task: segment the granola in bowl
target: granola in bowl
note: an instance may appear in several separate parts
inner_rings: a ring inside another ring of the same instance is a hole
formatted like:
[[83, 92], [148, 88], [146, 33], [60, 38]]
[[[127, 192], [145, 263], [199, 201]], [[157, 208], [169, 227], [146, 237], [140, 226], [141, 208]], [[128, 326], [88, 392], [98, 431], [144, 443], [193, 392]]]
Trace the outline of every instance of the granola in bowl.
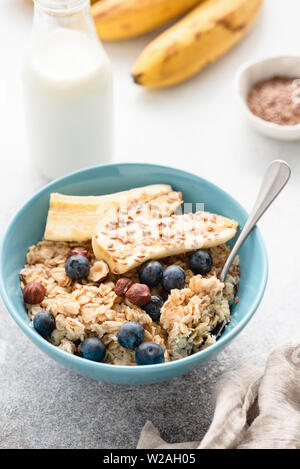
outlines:
[[[216, 331], [219, 325], [230, 320], [230, 306], [238, 301], [237, 293], [240, 274], [237, 258], [231, 267], [224, 284], [218, 280], [218, 276], [231, 250], [224, 241], [234, 236], [237, 224], [233, 228], [225, 218], [201, 213], [204, 224], [199, 225], [200, 215], [194, 213], [189, 216], [174, 214], [174, 202], [182, 197], [168, 195], [172, 208], [164, 206], [164, 216], [158, 211], [151, 221], [156, 228], [159, 220], [161, 225], [167, 224], [168, 232], [159, 232], [158, 239], [153, 237], [149, 245], [149, 227], [143, 215], [141, 231], [137, 229], [138, 214], [124, 225], [119, 201], [111, 206], [100, 212], [98, 207], [89, 219], [94, 234], [90, 236], [84, 228], [81, 233], [77, 225], [77, 239], [72, 239], [74, 231], [70, 224], [76, 222], [76, 216], [66, 221], [69, 241], [59, 239], [57, 231], [54, 239], [44, 239], [29, 248], [25, 266], [20, 273], [21, 284], [28, 313], [34, 327], [54, 345], [67, 352], [110, 364], [129, 365], [166, 362], [183, 358], [213, 344], [216, 339]], [[199, 261], [210, 261], [209, 268], [198, 273], [197, 263], [191, 261], [193, 253], [200, 253]], [[178, 231], [178, 220], [184, 220], [185, 233], [190, 233], [185, 239]], [[136, 338], [140, 332], [140, 339], [134, 346], [128, 346], [132, 337]], [[43, 328], [49, 319], [53, 322], [47, 334]], [[135, 209], [138, 202], [132, 199], [129, 211]], [[153, 361], [143, 362], [148, 353], [152, 353]], [[145, 272], [145, 266], [151, 262], [152, 272]], [[124, 239], [124, 229], [128, 236], [135, 239]], [[152, 281], [156, 274], [160, 281]], [[149, 200], [153, 203], [153, 192]], [[51, 229], [55, 226], [51, 218]], [[61, 238], [66, 237], [63, 230]], [[116, 251], [111, 250], [112, 243]], [[80, 209], [82, 220], [82, 205]]]

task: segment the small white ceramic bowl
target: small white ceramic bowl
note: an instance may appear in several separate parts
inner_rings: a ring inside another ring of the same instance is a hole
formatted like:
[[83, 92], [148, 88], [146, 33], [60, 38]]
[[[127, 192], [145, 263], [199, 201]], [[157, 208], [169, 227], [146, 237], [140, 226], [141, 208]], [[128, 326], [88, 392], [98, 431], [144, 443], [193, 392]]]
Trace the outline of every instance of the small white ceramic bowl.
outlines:
[[257, 82], [270, 78], [276, 75], [285, 77], [300, 78], [300, 56], [277, 56], [250, 63], [243, 66], [238, 70], [235, 81], [235, 88], [240, 102], [248, 120], [255, 129], [262, 134], [275, 139], [290, 141], [300, 139], [300, 124], [290, 126], [286, 126], [270, 123], [254, 115], [250, 110], [247, 104], [247, 97], [250, 90]]

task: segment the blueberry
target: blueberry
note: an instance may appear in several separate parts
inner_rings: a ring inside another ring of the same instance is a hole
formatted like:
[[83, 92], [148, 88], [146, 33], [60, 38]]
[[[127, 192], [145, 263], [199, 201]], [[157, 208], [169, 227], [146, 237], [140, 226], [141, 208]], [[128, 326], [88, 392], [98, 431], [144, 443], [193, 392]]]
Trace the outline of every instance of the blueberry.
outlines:
[[153, 321], [158, 322], [160, 319], [161, 311], [164, 301], [162, 297], [158, 295], [152, 295], [150, 300], [142, 309], [150, 316]]
[[84, 256], [80, 255], [74, 255], [69, 257], [65, 265], [65, 270], [67, 275], [73, 280], [79, 280], [84, 278], [88, 276], [90, 268], [90, 264], [88, 259]]
[[157, 261], [150, 261], [145, 264], [142, 267], [139, 273], [139, 275], [140, 283], [148, 285], [150, 288], [156, 286], [161, 282], [163, 274], [163, 269], [161, 264]]
[[173, 289], [181, 289], [184, 287], [185, 283], [185, 274], [184, 269], [177, 265], [171, 265], [164, 270], [163, 274], [162, 285], [164, 289], [168, 292], [169, 292]]
[[144, 338], [144, 328], [137, 322], [133, 321], [129, 321], [122, 325], [119, 330], [118, 335], [118, 340], [121, 346], [131, 350], [135, 348], [141, 344]]
[[45, 310], [41, 310], [34, 316], [33, 325], [34, 327], [37, 332], [44, 337], [49, 337], [52, 332], [55, 328], [55, 319], [51, 312]]
[[106, 353], [106, 348], [103, 342], [99, 338], [95, 337], [89, 337], [82, 342], [80, 349], [83, 358], [93, 361], [100, 362], [104, 360]]
[[191, 254], [189, 261], [189, 266], [193, 273], [197, 275], [197, 274], [206, 275], [211, 270], [213, 263], [212, 257], [211, 256], [209, 252], [204, 250], [199, 250]]
[[164, 360], [164, 354], [162, 349], [158, 344], [151, 342], [145, 342], [143, 343], [137, 347], [135, 355], [136, 361], [138, 365], [149, 365], [162, 363]]

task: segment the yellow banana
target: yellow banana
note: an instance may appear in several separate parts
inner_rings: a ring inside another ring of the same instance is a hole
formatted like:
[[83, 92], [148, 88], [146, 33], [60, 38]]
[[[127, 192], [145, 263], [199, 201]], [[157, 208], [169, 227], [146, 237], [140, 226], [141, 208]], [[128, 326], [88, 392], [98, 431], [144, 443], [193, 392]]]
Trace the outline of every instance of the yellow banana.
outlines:
[[185, 13], [203, 0], [103, 0], [95, 3], [92, 7], [92, 13], [97, 31], [100, 38], [106, 40], [117, 40], [135, 37], [151, 30]]
[[263, 0], [206, 0], [176, 24], [160, 35], [147, 46], [138, 59], [132, 73], [134, 81], [138, 84], [152, 88], [160, 88], [177, 84], [193, 76], [207, 65], [215, 61], [237, 43], [250, 29], [258, 16]]
[[[90, 0], [91, 4], [95, 3], [97, 1], [102, 1], [100, 0]], [[32, 2], [35, 0], [31, 0]]]
[[[130, 216], [133, 221], [147, 215], [159, 218], [169, 216], [182, 204], [182, 194], [173, 191], [171, 186], [163, 184], [158, 184], [133, 189], [117, 193], [100, 196], [71, 196], [55, 193], [51, 194], [50, 204], [44, 236], [46, 240], [65, 241], [72, 241], [81, 242], [90, 240], [93, 235], [97, 233], [97, 226], [105, 220], [116, 221], [121, 207], [127, 210], [127, 214], [126, 223]], [[153, 210], [156, 206], [160, 209]]]

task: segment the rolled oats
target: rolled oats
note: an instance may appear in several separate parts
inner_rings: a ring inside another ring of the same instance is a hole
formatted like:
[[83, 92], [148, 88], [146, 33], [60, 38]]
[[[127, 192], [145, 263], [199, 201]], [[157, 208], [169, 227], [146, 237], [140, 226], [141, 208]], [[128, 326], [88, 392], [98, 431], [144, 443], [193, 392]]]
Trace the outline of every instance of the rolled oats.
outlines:
[[[40, 305], [26, 305], [30, 319], [34, 318], [35, 314], [42, 309], [50, 310], [56, 321], [56, 328], [52, 333], [50, 339], [52, 344], [71, 354], [80, 353], [80, 342], [90, 336], [96, 336], [102, 339], [107, 349], [105, 362], [122, 365], [136, 365], [135, 353], [120, 346], [117, 339], [118, 329], [127, 321], [137, 321], [145, 328], [145, 341], [154, 342], [161, 346], [164, 352], [165, 361], [180, 359], [209, 346], [216, 341], [212, 333], [215, 327], [226, 319], [230, 319], [230, 306], [234, 301], [238, 286], [240, 271], [237, 258], [231, 268], [224, 285], [217, 278], [230, 252], [229, 247], [224, 244], [210, 249], [213, 260], [213, 268], [207, 276], [195, 275], [188, 267], [188, 254], [162, 259], [163, 268], [175, 264], [183, 268], [186, 275], [185, 287], [181, 290], [172, 290], [169, 295], [160, 286], [152, 289], [151, 293], [160, 295], [166, 300], [162, 308], [160, 323], [155, 323], [143, 309], [131, 303], [128, 298], [117, 296], [114, 290], [116, 283], [120, 276], [111, 273], [101, 284], [93, 280], [73, 281], [66, 275], [64, 266], [70, 250], [77, 245], [73, 243], [47, 241], [43, 240], [36, 245], [30, 247], [27, 257], [27, 263], [20, 273], [22, 290], [30, 282], [39, 282], [46, 288], [45, 296]], [[134, 282], [139, 282], [138, 269], [125, 273]], [[86, 243], [82, 245], [92, 253], [90, 244]], [[96, 261], [92, 255], [91, 264], [91, 272]]]

